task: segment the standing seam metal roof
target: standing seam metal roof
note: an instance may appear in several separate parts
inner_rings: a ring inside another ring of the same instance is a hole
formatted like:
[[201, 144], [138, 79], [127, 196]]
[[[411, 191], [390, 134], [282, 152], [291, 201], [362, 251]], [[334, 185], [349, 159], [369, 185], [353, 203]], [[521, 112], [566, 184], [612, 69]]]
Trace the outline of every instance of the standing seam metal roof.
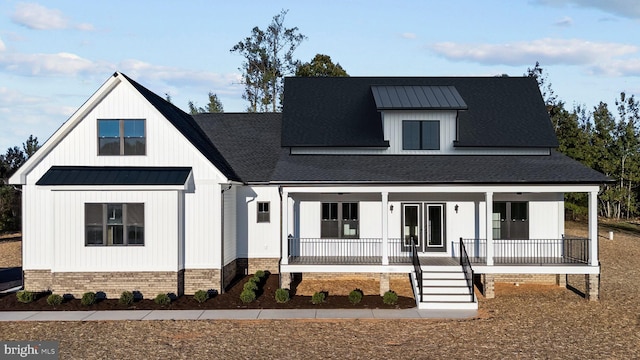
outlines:
[[447, 110], [464, 110], [468, 107], [454, 86], [420, 86], [400, 85], [396, 86], [388, 85], [372, 85], [371, 89], [378, 110], [403, 109], [424, 109]]

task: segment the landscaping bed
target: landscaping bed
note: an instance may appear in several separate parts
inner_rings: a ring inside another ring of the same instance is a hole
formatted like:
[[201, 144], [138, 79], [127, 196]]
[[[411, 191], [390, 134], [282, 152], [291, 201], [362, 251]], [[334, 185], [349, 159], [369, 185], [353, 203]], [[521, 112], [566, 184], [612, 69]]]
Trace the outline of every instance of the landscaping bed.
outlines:
[[383, 298], [377, 294], [363, 294], [361, 301], [355, 305], [350, 302], [348, 295], [332, 295], [331, 291], [326, 289], [317, 289], [318, 292], [326, 292], [326, 297], [323, 303], [312, 304], [312, 296], [295, 295], [296, 283], [292, 284], [290, 300], [284, 303], [277, 303], [275, 299], [275, 293], [279, 286], [279, 280], [278, 275], [267, 275], [259, 285], [255, 300], [249, 303], [244, 303], [239, 299], [244, 286], [253, 276], [238, 277], [224, 294], [212, 293], [210, 298], [201, 303], [195, 300], [193, 295], [180, 296], [167, 305], [156, 304], [152, 299], [158, 294], [143, 294], [144, 298], [135, 301], [129, 305], [120, 304], [118, 299], [100, 299], [91, 305], [83, 305], [80, 299], [66, 299], [62, 304], [53, 306], [47, 303], [48, 292], [36, 294], [36, 300], [29, 303], [22, 303], [17, 300], [16, 294], [0, 294], [0, 311], [46, 311], [101, 310], [169, 310], [216, 309], [295, 309], [314, 308], [335, 309], [342, 308], [365, 309], [381, 308], [386, 309], [400, 309], [416, 307], [413, 297], [399, 296], [396, 305], [387, 305], [383, 303]]

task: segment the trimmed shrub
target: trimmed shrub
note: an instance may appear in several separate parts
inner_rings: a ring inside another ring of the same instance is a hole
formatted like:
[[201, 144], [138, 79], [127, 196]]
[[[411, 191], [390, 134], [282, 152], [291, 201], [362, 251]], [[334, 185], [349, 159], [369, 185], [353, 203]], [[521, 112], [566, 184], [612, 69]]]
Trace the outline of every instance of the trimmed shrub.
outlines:
[[398, 300], [398, 296], [394, 291], [390, 290], [386, 292], [385, 292], [383, 296], [383, 303], [387, 305], [394, 305], [396, 304]]
[[134, 295], [132, 292], [128, 291], [123, 291], [119, 299], [119, 303], [123, 305], [129, 305], [133, 303], [134, 299]]
[[160, 293], [154, 298], [154, 302], [159, 305], [165, 306], [170, 304], [171, 303], [171, 299], [168, 294], [164, 293]]
[[275, 291], [275, 299], [277, 303], [285, 303], [289, 301], [290, 299], [289, 289], [280, 288]]
[[209, 297], [209, 295], [207, 291], [201, 290], [197, 290], [194, 295], [194, 299], [199, 303], [204, 303]]
[[349, 293], [348, 298], [351, 304], [355, 305], [356, 304], [360, 303], [363, 297], [363, 292], [359, 289], [355, 289]]
[[27, 304], [33, 302], [35, 299], [35, 293], [34, 293], [30, 291], [23, 290], [16, 293], [17, 300], [18, 302]]
[[311, 300], [314, 305], [316, 305], [320, 304], [324, 302], [326, 297], [325, 292], [315, 292], [312, 297], [312, 300]]
[[55, 306], [60, 305], [63, 301], [63, 297], [60, 295], [56, 294], [52, 294], [48, 296], [46, 301], [48, 305]]
[[257, 284], [260, 284], [262, 281], [262, 279], [256, 275], [255, 275], [249, 280]]
[[95, 303], [96, 298], [96, 294], [93, 292], [88, 292], [84, 293], [81, 299], [81, 304], [85, 306], [89, 306]]
[[255, 276], [261, 279], [265, 277], [266, 275], [265, 271], [261, 270], [258, 270], [256, 271], [254, 276]]
[[250, 303], [256, 299], [256, 295], [254, 291], [252, 290], [246, 289], [242, 291], [242, 292], [240, 295], [240, 300], [244, 303], [246, 304]]
[[258, 285], [253, 281], [249, 281], [245, 283], [243, 287], [243, 290], [248, 290], [255, 291], [258, 289]]

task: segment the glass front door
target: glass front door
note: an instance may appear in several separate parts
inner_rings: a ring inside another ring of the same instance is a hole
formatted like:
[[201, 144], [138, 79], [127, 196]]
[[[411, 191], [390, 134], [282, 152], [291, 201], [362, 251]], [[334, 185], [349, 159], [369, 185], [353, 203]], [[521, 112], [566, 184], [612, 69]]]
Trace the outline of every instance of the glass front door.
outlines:
[[403, 251], [408, 251], [415, 242], [419, 252], [442, 252], [446, 251], [445, 227], [445, 204], [419, 203], [416, 204], [403, 204], [402, 234], [403, 240]]

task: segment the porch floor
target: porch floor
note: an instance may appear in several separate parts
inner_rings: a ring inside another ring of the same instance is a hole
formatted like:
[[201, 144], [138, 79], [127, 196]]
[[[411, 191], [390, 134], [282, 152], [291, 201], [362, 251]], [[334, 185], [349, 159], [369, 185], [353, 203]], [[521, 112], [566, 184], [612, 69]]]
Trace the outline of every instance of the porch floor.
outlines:
[[[566, 266], [583, 266], [587, 265], [584, 261], [575, 259], [559, 257], [528, 258], [524, 257], [523, 258], [503, 257], [494, 257], [494, 265], [507, 266], [511, 265], [516, 266], [528, 265], [551, 266], [561, 265]], [[486, 265], [486, 258], [482, 257], [469, 257], [470, 261], [473, 266], [482, 266]]]

